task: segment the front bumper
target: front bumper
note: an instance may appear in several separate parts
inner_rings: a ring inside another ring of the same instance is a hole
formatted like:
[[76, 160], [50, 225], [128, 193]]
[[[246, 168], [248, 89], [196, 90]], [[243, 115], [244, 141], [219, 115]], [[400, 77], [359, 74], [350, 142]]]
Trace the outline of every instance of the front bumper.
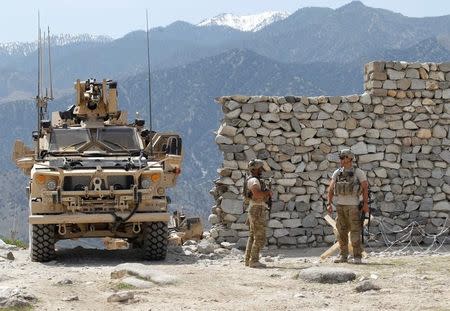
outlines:
[[[29, 215], [29, 223], [33, 225], [42, 224], [77, 224], [112, 223], [116, 221], [115, 217], [111, 214], [105, 213], [97, 214], [93, 214], [73, 213], [75, 214], [41, 215]], [[169, 213], [163, 212], [155, 212], [153, 213], [135, 213], [131, 218], [126, 221], [126, 223], [133, 223], [156, 222], [168, 222], [170, 218]], [[115, 214], [123, 219], [127, 217], [130, 213], [123, 213], [119, 212]]]

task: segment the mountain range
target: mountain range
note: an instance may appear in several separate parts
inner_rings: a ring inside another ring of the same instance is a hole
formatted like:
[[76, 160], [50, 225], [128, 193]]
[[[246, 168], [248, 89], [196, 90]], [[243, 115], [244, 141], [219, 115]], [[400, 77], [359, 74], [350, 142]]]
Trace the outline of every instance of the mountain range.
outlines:
[[[185, 157], [182, 176], [178, 185], [172, 192], [172, 208], [183, 208], [191, 214], [200, 214], [205, 220], [213, 203], [209, 191], [217, 175], [216, 171], [222, 160], [213, 137], [222, 117], [221, 107], [214, 102], [214, 97], [233, 94], [266, 95], [344, 95], [363, 92], [363, 63], [379, 59], [441, 62], [450, 60], [450, 16], [419, 18], [410, 18], [397, 13], [365, 6], [357, 0], [337, 9], [319, 8], [302, 8], [281, 20], [273, 21], [258, 31], [243, 31], [224, 25], [209, 23], [200, 26], [178, 21], [166, 27], [155, 28], [150, 31], [153, 120], [154, 130], [173, 130], [181, 133], [185, 147]], [[121, 38], [113, 40], [107, 37], [52, 46], [52, 64], [56, 100], [50, 103], [50, 110], [62, 110], [74, 101], [73, 82], [77, 79], [98, 78], [111, 78], [119, 81], [119, 99], [122, 107], [132, 117], [135, 111], [142, 111], [141, 116], [148, 119], [147, 92], [146, 34], [142, 31], [134, 31]], [[31, 132], [35, 126], [35, 109], [32, 99], [36, 94], [36, 51], [10, 53], [0, 47], [0, 132], [0, 144], [5, 147], [0, 149], [0, 190], [6, 200], [0, 211], [1, 216], [18, 219], [19, 235], [25, 238], [27, 205], [24, 191], [17, 193], [17, 189], [25, 188], [26, 180], [10, 161], [11, 147], [17, 137], [31, 144]], [[6, 222], [0, 224], [0, 234], [6, 235], [12, 230]]]
[[248, 31], [255, 32], [260, 30], [274, 22], [282, 20], [288, 17], [289, 13], [286, 12], [270, 11], [257, 14], [243, 16], [239, 16], [231, 13], [224, 13], [209, 19], [207, 19], [196, 25], [199, 26], [225, 26], [236, 29], [242, 31]]

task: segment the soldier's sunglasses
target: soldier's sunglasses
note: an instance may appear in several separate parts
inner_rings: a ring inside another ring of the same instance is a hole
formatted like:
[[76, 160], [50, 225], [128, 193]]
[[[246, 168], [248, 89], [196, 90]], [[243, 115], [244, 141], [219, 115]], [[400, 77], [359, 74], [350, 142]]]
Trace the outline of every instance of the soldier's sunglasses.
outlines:
[[338, 157], [342, 160], [350, 157], [343, 155], [345, 156], [342, 156]]

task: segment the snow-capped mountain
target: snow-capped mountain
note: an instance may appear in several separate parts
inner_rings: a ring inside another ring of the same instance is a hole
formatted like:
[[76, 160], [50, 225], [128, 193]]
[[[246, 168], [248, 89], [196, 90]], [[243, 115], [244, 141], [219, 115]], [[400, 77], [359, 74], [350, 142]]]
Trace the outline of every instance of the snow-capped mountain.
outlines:
[[210, 26], [214, 25], [221, 26], [226, 26], [242, 31], [250, 32], [254, 32], [259, 30], [274, 22], [287, 18], [290, 14], [288, 12], [271, 11], [265, 12], [259, 14], [251, 15], [238, 16], [231, 13], [227, 13], [221, 14], [210, 19], [207, 19], [199, 23], [197, 26]]
[[[51, 46], [62, 46], [70, 44], [80, 43], [97, 42], [101, 43], [108, 42], [114, 40], [110, 37], [106, 36], [98, 36], [87, 34], [72, 35], [70, 34], [60, 34], [56, 35], [51, 35]], [[37, 41], [32, 42], [12, 42], [0, 43], [0, 54], [7, 55], [11, 55], [25, 56], [31, 53], [37, 49]]]

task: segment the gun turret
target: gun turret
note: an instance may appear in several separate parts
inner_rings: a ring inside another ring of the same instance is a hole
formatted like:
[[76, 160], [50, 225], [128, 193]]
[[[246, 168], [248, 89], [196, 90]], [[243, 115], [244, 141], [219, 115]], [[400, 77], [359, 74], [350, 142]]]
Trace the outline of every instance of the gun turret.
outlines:
[[117, 82], [110, 80], [104, 80], [101, 82], [97, 82], [96, 79], [89, 79], [84, 81], [77, 80], [75, 84], [76, 94], [77, 94], [74, 112], [72, 113], [81, 120], [87, 120], [94, 121], [99, 120], [104, 120], [117, 117], [120, 113], [117, 106]]
[[105, 121], [109, 124], [123, 125], [127, 123], [127, 113], [123, 111], [118, 111], [118, 101], [117, 82], [105, 79], [101, 82], [95, 81], [97, 80], [92, 78], [84, 81], [77, 80], [75, 83], [76, 97], [76, 103], [70, 107], [66, 111], [54, 112], [52, 115], [52, 124], [55, 128], [65, 125], [79, 124], [82, 120], [87, 127], [97, 127]]

